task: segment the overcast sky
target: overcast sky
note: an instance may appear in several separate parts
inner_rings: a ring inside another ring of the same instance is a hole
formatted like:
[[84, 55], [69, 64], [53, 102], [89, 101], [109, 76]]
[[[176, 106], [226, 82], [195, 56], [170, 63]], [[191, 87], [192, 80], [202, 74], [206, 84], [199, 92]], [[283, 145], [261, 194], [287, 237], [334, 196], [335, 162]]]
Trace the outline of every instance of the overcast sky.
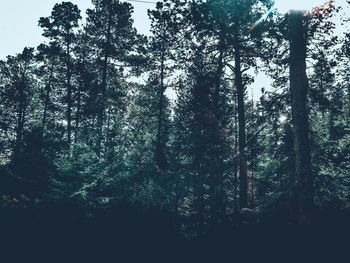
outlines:
[[[63, 0], [0, 0], [0, 59], [4, 59], [8, 55], [13, 55], [22, 51], [25, 46], [35, 47], [41, 43], [44, 39], [41, 35], [42, 31], [38, 26], [38, 22], [39, 18], [49, 16], [55, 3], [61, 3]], [[149, 23], [147, 13], [147, 9], [152, 9], [155, 5], [144, 3], [137, 3], [133, 2], [134, 10], [134, 15], [135, 25], [140, 33], [145, 33], [149, 31]], [[77, 4], [81, 11], [83, 18], [87, 8], [91, 7], [90, 0], [65, 0]]]

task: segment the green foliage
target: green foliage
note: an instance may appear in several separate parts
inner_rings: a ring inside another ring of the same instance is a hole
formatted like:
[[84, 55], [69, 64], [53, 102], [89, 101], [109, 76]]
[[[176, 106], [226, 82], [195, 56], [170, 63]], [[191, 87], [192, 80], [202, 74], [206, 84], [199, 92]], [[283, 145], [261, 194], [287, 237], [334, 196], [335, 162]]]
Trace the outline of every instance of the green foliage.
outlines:
[[64, 199], [75, 198], [81, 201], [93, 202], [99, 187], [101, 187], [101, 182], [105, 180], [104, 175], [105, 165], [100, 162], [95, 152], [87, 145], [83, 143], [79, 143], [72, 146], [72, 150], [61, 154], [57, 159], [55, 163], [57, 170], [57, 175], [50, 178], [53, 196], [53, 198]]
[[[157, 3], [155, 9], [148, 12], [151, 23], [151, 35], [146, 37], [138, 34], [133, 24], [133, 5], [116, 0], [92, 0], [93, 7], [87, 11], [86, 23], [81, 27], [79, 7], [66, 1], [55, 5], [50, 16], [39, 20], [39, 24], [50, 41], [0, 61], [0, 173], [0, 197], [5, 196], [4, 202], [27, 199], [76, 205], [91, 208], [113, 208], [115, 204], [124, 203], [150, 211], [159, 209], [173, 213], [181, 219], [181, 227], [188, 236], [204, 233], [212, 227], [241, 220], [245, 223], [271, 221], [291, 222], [297, 210], [297, 190], [298, 180], [295, 176], [295, 153], [288, 75], [288, 16], [282, 17], [273, 12], [264, 20], [260, 19], [271, 6], [271, 1], [259, 0], [235, 1], [231, 0], [189, 1], [168, 0]], [[349, 34], [337, 37], [333, 31], [332, 16], [328, 17], [322, 12], [311, 17], [307, 32], [308, 42], [308, 73], [310, 88], [308, 106], [314, 183], [312, 187], [315, 205], [322, 210], [342, 209], [350, 199], [350, 113]], [[272, 77], [272, 88], [264, 87], [260, 101], [253, 99], [249, 91], [258, 71]], [[245, 178], [238, 171], [247, 171], [247, 191], [243, 191]], [[247, 205], [239, 205], [238, 199], [247, 194]]]

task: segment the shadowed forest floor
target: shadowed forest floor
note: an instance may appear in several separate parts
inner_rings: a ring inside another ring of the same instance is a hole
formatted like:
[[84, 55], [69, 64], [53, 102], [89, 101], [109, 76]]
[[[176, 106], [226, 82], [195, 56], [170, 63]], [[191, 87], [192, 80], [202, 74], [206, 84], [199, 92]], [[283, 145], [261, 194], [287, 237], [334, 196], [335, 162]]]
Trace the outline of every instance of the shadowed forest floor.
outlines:
[[255, 224], [232, 222], [213, 228], [200, 236], [189, 238], [181, 235], [177, 227], [176, 218], [161, 212], [143, 212], [137, 209], [124, 206], [106, 210], [100, 209], [93, 212], [67, 206], [1, 210], [1, 257], [10, 259], [4, 262], [175, 262], [244, 262], [248, 260], [283, 257], [294, 262], [307, 259], [313, 260], [319, 257], [325, 259], [329, 262], [340, 262], [335, 260], [347, 251], [348, 241], [350, 234], [349, 228], [350, 216], [342, 215], [329, 217], [325, 214], [320, 214], [312, 225], [274, 224], [270, 223]]

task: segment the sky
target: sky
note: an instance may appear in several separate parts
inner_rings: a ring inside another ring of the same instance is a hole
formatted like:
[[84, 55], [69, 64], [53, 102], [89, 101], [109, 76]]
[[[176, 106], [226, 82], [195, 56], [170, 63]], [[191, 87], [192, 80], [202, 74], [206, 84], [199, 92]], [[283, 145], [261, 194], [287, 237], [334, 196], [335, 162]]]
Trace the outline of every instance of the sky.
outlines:
[[[38, 27], [38, 21], [40, 17], [45, 17], [50, 16], [53, 6], [57, 3], [61, 3], [63, 0], [0, 0], [0, 59], [4, 59], [8, 55], [14, 55], [22, 51], [25, 46], [35, 47], [44, 41], [41, 28]], [[134, 16], [135, 26], [139, 32], [145, 34], [149, 31], [150, 25], [147, 14], [147, 9], [151, 9], [155, 6], [153, 4], [132, 2], [134, 9], [133, 18]], [[66, 0], [78, 5], [81, 11], [82, 16], [84, 17], [86, 9], [91, 7], [91, 0]]]

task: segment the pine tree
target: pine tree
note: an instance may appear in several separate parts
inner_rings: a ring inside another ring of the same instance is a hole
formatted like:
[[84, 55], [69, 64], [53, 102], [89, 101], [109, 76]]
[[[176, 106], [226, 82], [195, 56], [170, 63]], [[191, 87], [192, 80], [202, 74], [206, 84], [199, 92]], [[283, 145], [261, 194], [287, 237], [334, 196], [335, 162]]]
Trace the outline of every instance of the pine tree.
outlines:
[[3, 113], [4, 126], [9, 137], [6, 139], [12, 142], [11, 150], [12, 162], [15, 168], [22, 161], [23, 143], [23, 137], [29, 121], [29, 110], [33, 105], [34, 80], [33, 76], [34, 56], [34, 48], [25, 48], [22, 53], [15, 56], [8, 56], [6, 61], [1, 61], [1, 86], [3, 87], [2, 100], [6, 108]]
[[124, 2], [120, 2], [116, 0], [93, 0], [94, 8], [87, 11], [87, 18], [86, 31], [90, 39], [90, 42], [96, 54], [95, 60], [98, 70], [98, 91], [96, 92], [97, 114], [97, 123], [96, 150], [99, 155], [102, 153], [103, 129], [106, 118], [106, 113], [107, 103], [109, 99], [108, 93], [110, 88], [113, 83], [113, 79], [111, 75], [111, 71], [116, 71], [116, 67], [111, 64], [117, 64], [122, 71], [129, 54], [135, 49], [136, 31], [133, 27], [133, 21], [131, 15], [133, 11], [131, 4]]
[[40, 18], [39, 22], [39, 26], [43, 28], [44, 31], [43, 36], [47, 37], [53, 42], [57, 43], [57, 45], [64, 49], [64, 56], [63, 60], [65, 61], [66, 69], [65, 81], [66, 91], [66, 97], [65, 99], [67, 106], [66, 118], [67, 122], [67, 142], [70, 147], [72, 135], [72, 120], [73, 100], [72, 96], [73, 92], [73, 89], [71, 81], [73, 68], [72, 63], [72, 46], [74, 42], [75, 34], [74, 30], [78, 27], [80, 18], [81, 20], [80, 11], [77, 6], [69, 2], [63, 2], [60, 4], [56, 4], [52, 11], [51, 16], [45, 17]]
[[168, 3], [161, 3], [159, 2], [156, 7], [156, 10], [149, 11], [149, 16], [151, 20], [152, 35], [150, 39], [150, 45], [149, 52], [151, 57], [150, 59], [152, 71], [152, 75], [154, 74], [159, 83], [158, 116], [158, 125], [156, 138], [155, 157], [156, 163], [160, 170], [164, 170], [167, 166], [166, 147], [167, 140], [163, 123], [164, 123], [165, 102], [166, 80], [168, 72], [171, 68], [169, 68], [169, 60], [172, 56], [172, 48], [174, 41], [174, 31], [172, 27], [171, 5]]

